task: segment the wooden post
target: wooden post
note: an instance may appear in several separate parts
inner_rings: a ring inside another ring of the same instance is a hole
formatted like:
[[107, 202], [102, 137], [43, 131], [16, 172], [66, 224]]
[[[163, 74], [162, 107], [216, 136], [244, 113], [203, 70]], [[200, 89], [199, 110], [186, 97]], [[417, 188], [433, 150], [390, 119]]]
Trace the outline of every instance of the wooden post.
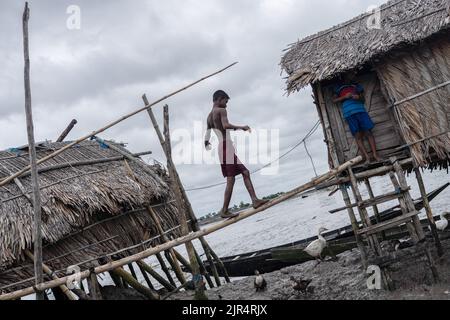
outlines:
[[151, 289], [144, 286], [135, 279], [132, 275], [127, 272], [122, 268], [118, 268], [112, 271], [115, 273], [119, 276], [137, 291], [145, 296], [151, 300], [158, 300], [160, 299], [159, 295], [151, 290]]
[[149, 277], [148, 276], [147, 272], [139, 265], [138, 264], [139, 270], [140, 268], [141, 273], [145, 280], [148, 286], [151, 290], [156, 291], [154, 286]]
[[129, 265], [128, 263], [128, 267], [132, 276], [137, 280], [138, 280], [136, 273], [132, 264], [131, 262]]
[[101, 300], [103, 299], [101, 294], [100, 287], [98, 282], [96, 273], [92, 272], [91, 272], [88, 278], [88, 282], [89, 292], [90, 295], [93, 300]]
[[168, 290], [171, 291], [175, 289], [176, 288], [155, 271], [154, 270], [153, 268], [141, 260], [137, 262], [138, 265], [156, 280]]
[[[406, 189], [408, 188], [408, 186], [406, 178], [402, 168], [398, 161], [395, 157], [392, 157], [391, 160], [394, 166], [394, 169], [398, 178], [401, 188]], [[415, 229], [419, 239], [419, 241], [425, 238], [425, 237], [421, 223], [419, 218], [417, 215], [412, 218]], [[407, 209], [410, 212], [416, 211], [413, 199], [411, 197], [409, 192], [408, 192], [404, 194], [404, 198], [406, 203]]]
[[[364, 180], [369, 196], [370, 199], [374, 199], [375, 198], [373, 190], [371, 186], [369, 178], [365, 178]], [[374, 211], [374, 215], [377, 223], [379, 223], [381, 222], [381, 218], [379, 212], [378, 207], [375, 203], [372, 207], [373, 211]], [[386, 235], [384, 231], [382, 231], [381, 236], [382, 236], [382, 240], [386, 240]]]
[[353, 209], [350, 205], [351, 205], [351, 200], [345, 185], [341, 184], [339, 187], [343, 196], [344, 201], [346, 205], [348, 208], [347, 210], [351, 223], [355, 237], [359, 251], [360, 251], [362, 263], [364, 267], [364, 270], [367, 270], [368, 266], [367, 256], [365, 248], [364, 243], [361, 237], [358, 233], [359, 228], [357, 220]]
[[[168, 163], [169, 175], [171, 185], [174, 192], [175, 198], [179, 212], [180, 223], [182, 232], [185, 235], [189, 234], [189, 227], [187, 222], [187, 218], [184, 211], [185, 207], [181, 191], [175, 177], [175, 167], [172, 160], [170, 145], [170, 139], [168, 127], [167, 126], [166, 139], [160, 139], [163, 149], [166, 149], [166, 155]], [[207, 300], [207, 297], [204, 291], [203, 283], [199, 265], [201, 261], [197, 261], [193, 244], [190, 241], [185, 243], [186, 250], [188, 254], [190, 263], [193, 273], [193, 280], [195, 287], [195, 300]], [[150, 108], [148, 110], [149, 114], [154, 114]], [[156, 121], [153, 115], [152, 122]], [[155, 130], [160, 130], [156, 126]], [[159, 132], [159, 137], [162, 135]], [[166, 145], [163, 144], [164, 141]]]
[[65, 130], [64, 130], [56, 141], [57, 142], [63, 142], [64, 140], [73, 128], [77, 123], [77, 120], [75, 119], [73, 119]]
[[[354, 194], [355, 199], [358, 204], [362, 202], [363, 200], [361, 194], [359, 190], [358, 183], [351, 168], [348, 169], [350, 179], [351, 181], [352, 190]], [[367, 227], [371, 226], [371, 222], [366, 208], [362, 206], [358, 205], [358, 209], [361, 219], [361, 220], [366, 227]], [[381, 255], [382, 253], [381, 247], [379, 243], [376, 235], [368, 235], [368, 239], [371, 244], [373, 249], [377, 255]]]
[[[33, 196], [34, 222], [33, 230], [34, 248], [34, 261], [35, 283], [36, 286], [43, 282], [42, 244], [41, 205], [40, 191], [37, 170], [37, 159], [35, 146], [34, 131], [32, 112], [31, 94], [30, 75], [29, 40], [28, 42], [28, 24], [30, 13], [28, 6], [28, 2], [26, 2], [23, 17], [23, 31], [24, 59], [25, 63], [24, 72], [25, 102], [25, 107], [27, 127], [29, 149], [31, 173], [32, 178]], [[36, 295], [37, 300], [44, 300], [44, 292], [37, 292]]]
[[423, 201], [427, 216], [431, 230], [432, 235], [434, 239], [437, 250], [439, 257], [442, 257], [444, 253], [439, 237], [431, 208], [429, 202], [422, 175], [419, 168], [415, 168], [415, 173]]
[[[164, 273], [165, 273], [168, 280], [173, 286], [176, 286], [176, 284], [161, 254], [159, 253], [155, 255], [157, 256], [156, 257]], [[170, 251], [165, 251], [166, 257], [171, 267], [175, 270], [176, 266], [175, 267], [175, 262], [173, 262]], [[182, 282], [179, 278], [180, 283], [182, 283]]]
[[[208, 276], [208, 272], [205, 267], [203, 263], [199, 263], [200, 268], [200, 272], [206, 279], [210, 288], [214, 288], [214, 285], [210, 277], [206, 277], [207, 274]], [[197, 261], [201, 262], [201, 258], [199, 254], [195, 248], [194, 247], [195, 256], [196, 254]], [[220, 285], [220, 279], [218, 279], [218, 275], [216, 279], [215, 279], [218, 286]]]

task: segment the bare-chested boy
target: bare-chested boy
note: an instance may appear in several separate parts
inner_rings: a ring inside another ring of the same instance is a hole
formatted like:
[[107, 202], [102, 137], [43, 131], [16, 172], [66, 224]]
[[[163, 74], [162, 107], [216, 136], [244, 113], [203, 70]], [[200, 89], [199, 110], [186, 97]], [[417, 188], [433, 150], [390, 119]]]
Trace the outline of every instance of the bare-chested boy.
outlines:
[[258, 208], [269, 201], [261, 200], [257, 197], [250, 177], [250, 173], [246, 167], [242, 164], [235, 154], [235, 150], [231, 139], [229, 130], [236, 130], [251, 131], [250, 126], [240, 126], [232, 125], [228, 120], [226, 107], [230, 97], [221, 89], [213, 94], [213, 108], [207, 119], [207, 132], [205, 138], [205, 147], [208, 151], [210, 147], [211, 130], [214, 130], [219, 140], [219, 146], [218, 150], [221, 163], [222, 174], [227, 180], [223, 206], [220, 212], [221, 218], [232, 218], [239, 214], [231, 214], [228, 210], [235, 182], [235, 177], [242, 174], [244, 182], [252, 200], [253, 208]]

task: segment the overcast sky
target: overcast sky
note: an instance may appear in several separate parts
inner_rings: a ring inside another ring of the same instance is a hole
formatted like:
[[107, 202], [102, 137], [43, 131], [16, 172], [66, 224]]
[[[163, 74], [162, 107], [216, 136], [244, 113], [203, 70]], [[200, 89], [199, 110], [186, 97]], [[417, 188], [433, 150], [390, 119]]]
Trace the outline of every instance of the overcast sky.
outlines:
[[[229, 117], [233, 124], [248, 125], [256, 129], [280, 130], [280, 153], [285, 152], [301, 140], [318, 119], [309, 88], [286, 98], [279, 62], [284, 48], [290, 43], [349, 19], [363, 12], [371, 5], [380, 5], [383, 0], [270, 0], [208, 1], [204, 0], [134, 1], [77, 1], [31, 0], [30, 36], [32, 93], [36, 140], [55, 140], [71, 119], [77, 118], [78, 124], [67, 139], [74, 139], [103, 126], [116, 118], [142, 106], [141, 94], [146, 93], [150, 100], [158, 98], [190, 82], [236, 61], [240, 63], [228, 71], [166, 101], [171, 109], [171, 130], [184, 129], [192, 133], [195, 122], [204, 121], [211, 108], [211, 94], [218, 89], [224, 89], [230, 94]], [[0, 5], [0, 59], [2, 68], [0, 80], [0, 149], [27, 144], [24, 111], [22, 27], [21, 20], [24, 2], [15, 0], [1, 0]], [[254, 175], [253, 179], [258, 194], [262, 196], [290, 189], [312, 178], [312, 168], [303, 148], [299, 148], [281, 161], [279, 173], [273, 176]], [[101, 137], [126, 142], [130, 150], [138, 152], [152, 150], [154, 159], [164, 162], [161, 148], [147, 115], [142, 113], [103, 133]], [[184, 184], [188, 188], [224, 182], [218, 165], [179, 165], [178, 169]], [[190, 192], [189, 195], [198, 216], [221, 209], [224, 185], [209, 190]], [[320, 173], [327, 170], [327, 156], [321, 128], [307, 143]], [[68, 5], [78, 5], [81, 10], [81, 29], [73, 30], [67, 29]], [[241, 181], [237, 181], [232, 202], [250, 201]], [[161, 120], [162, 106], [156, 106], [154, 110]], [[191, 143], [200, 145], [203, 141], [200, 137]], [[254, 170], [262, 165], [248, 165], [249, 169]]]

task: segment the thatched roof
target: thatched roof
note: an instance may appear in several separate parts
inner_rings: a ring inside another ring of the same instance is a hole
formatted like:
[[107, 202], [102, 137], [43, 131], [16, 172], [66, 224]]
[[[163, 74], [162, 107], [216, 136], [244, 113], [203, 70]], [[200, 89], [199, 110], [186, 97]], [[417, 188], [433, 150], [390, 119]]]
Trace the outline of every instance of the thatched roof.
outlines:
[[301, 40], [289, 46], [286, 54], [282, 57], [281, 66], [288, 75], [287, 84], [288, 93], [297, 90], [311, 83], [333, 78], [339, 74], [362, 67], [370, 61], [385, 54], [400, 46], [415, 43], [425, 39], [441, 31], [450, 29], [450, 17], [449, 0], [393, 0], [381, 6], [381, 29], [369, 29], [367, 25], [369, 14], [365, 13], [349, 21]]
[[[81, 269], [96, 265], [95, 258], [142, 242], [158, 235], [157, 231], [147, 211], [143, 209], [150, 205], [165, 204], [154, 209], [162, 221], [164, 229], [168, 230], [178, 225], [177, 211], [172, 201], [172, 195], [169, 189], [165, 172], [160, 166], [141, 165], [128, 162], [135, 176], [131, 176], [120, 153], [92, 141], [87, 141], [69, 149], [53, 159], [38, 166], [41, 170], [39, 177], [43, 209], [43, 229], [44, 259], [52, 270], [65, 270], [67, 266], [91, 259], [95, 259], [92, 263], [83, 265]], [[0, 293], [3, 286], [34, 276], [31, 260], [24, 264], [23, 249], [32, 249], [33, 208], [30, 201], [21, 191], [31, 192], [30, 175], [20, 177], [19, 185], [13, 181], [0, 189]], [[28, 165], [27, 147], [0, 152], [0, 180]], [[42, 143], [38, 149], [38, 158], [44, 157], [68, 143]], [[119, 257], [141, 251], [146, 247], [141, 247], [115, 255]], [[159, 239], [148, 243], [147, 247], [159, 243]], [[7, 292], [13, 287], [2, 289]], [[103, 162], [93, 163], [102, 158]], [[29, 281], [21, 285], [31, 285]], [[86, 162], [91, 164], [79, 165]]]

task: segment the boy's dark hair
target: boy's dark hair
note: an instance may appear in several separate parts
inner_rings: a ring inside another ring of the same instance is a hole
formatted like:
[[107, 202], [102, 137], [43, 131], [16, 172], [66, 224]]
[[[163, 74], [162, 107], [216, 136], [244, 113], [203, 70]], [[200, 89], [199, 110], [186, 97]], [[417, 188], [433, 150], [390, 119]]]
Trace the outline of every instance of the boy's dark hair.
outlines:
[[219, 90], [215, 92], [213, 96], [213, 102], [215, 102], [221, 99], [230, 99], [230, 98], [226, 92], [222, 90]]

